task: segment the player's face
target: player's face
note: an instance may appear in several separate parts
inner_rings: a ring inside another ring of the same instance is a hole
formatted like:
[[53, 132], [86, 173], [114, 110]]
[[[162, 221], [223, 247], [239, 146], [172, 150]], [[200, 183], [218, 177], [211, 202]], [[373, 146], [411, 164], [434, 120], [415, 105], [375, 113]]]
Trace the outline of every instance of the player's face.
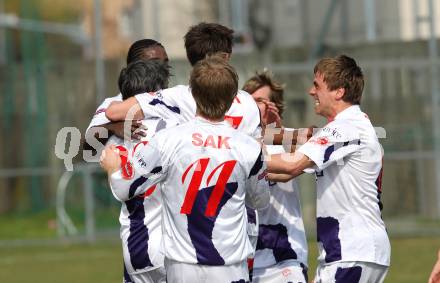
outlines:
[[155, 59], [168, 63], [168, 57], [166, 52], [164, 48], [159, 46], [155, 46], [150, 48], [149, 48], [144, 51], [143, 54], [142, 58], [146, 60], [151, 60]]
[[253, 99], [256, 101], [257, 105], [259, 108], [261, 113], [265, 113], [266, 109], [266, 103], [265, 105], [264, 101], [271, 101], [271, 90], [269, 86], [263, 86], [255, 91], [252, 95]]
[[325, 117], [329, 120], [332, 120], [336, 116], [336, 112], [334, 108], [336, 100], [337, 94], [337, 90], [331, 91], [328, 88], [327, 84], [324, 80], [324, 76], [317, 72], [314, 77], [313, 85], [309, 91], [309, 93], [314, 99], [314, 105], [315, 113]]

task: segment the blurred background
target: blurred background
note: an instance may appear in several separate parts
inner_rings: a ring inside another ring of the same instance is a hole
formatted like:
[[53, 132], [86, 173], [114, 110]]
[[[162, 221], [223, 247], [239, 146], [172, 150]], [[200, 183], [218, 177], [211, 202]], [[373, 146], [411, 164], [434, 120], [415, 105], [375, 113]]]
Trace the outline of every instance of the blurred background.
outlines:
[[[105, 98], [118, 94], [117, 79], [121, 68], [125, 66], [126, 54], [131, 43], [142, 38], [153, 38], [162, 43], [167, 50], [173, 75], [171, 85], [188, 83], [190, 66], [185, 57], [183, 37], [189, 27], [202, 21], [222, 23], [235, 30], [235, 45], [231, 62], [240, 74], [240, 85], [257, 71], [266, 68], [273, 71], [277, 79], [286, 84], [284, 125], [292, 127], [321, 126], [326, 122], [314, 114], [312, 100], [307, 94], [313, 78], [313, 67], [319, 58], [344, 53], [356, 59], [365, 73], [366, 86], [361, 105], [379, 131], [380, 140], [384, 148], [383, 214], [393, 245], [392, 267], [387, 282], [426, 282], [440, 245], [440, 76], [439, 68], [440, 1], [432, 0], [199, 0], [0, 0], [0, 116], [0, 246], [0, 282], [121, 282], [122, 258], [118, 236], [120, 204], [111, 195], [105, 177], [96, 164], [83, 162], [81, 151], [74, 150], [74, 171], [68, 172], [55, 154], [55, 144], [58, 131], [64, 127], [78, 127], [82, 137], [97, 107]], [[300, 176], [301, 194], [304, 217], [311, 249], [310, 266], [313, 277], [316, 256], [315, 237], [315, 193], [313, 176]], [[20, 272], [25, 265], [28, 273]], [[66, 149], [73, 140], [70, 136]]]

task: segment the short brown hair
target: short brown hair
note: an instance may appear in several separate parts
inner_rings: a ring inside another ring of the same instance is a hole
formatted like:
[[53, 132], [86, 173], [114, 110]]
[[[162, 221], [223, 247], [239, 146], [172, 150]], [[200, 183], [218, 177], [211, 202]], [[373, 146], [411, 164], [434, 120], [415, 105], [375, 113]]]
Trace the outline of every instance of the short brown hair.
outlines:
[[196, 103], [198, 113], [209, 119], [221, 119], [230, 107], [238, 91], [238, 76], [233, 67], [227, 63], [227, 61], [221, 58], [213, 56], [202, 60], [197, 63], [192, 70], [189, 83], [190, 85], [191, 91]]
[[318, 73], [324, 76], [324, 81], [327, 85], [329, 90], [335, 90], [339, 88], [345, 88], [345, 95], [342, 97], [343, 101], [353, 104], [360, 104], [361, 99], [364, 86], [364, 77], [361, 69], [357, 64], [355, 60], [345, 55], [341, 55], [334, 58], [325, 58], [320, 60], [316, 65], [314, 69], [314, 74]]
[[213, 23], [205, 23], [203, 22], [191, 27], [184, 37], [186, 53], [187, 53], [187, 57], [191, 65], [195, 65], [199, 61], [210, 55], [221, 52], [229, 54], [232, 52], [233, 38], [233, 30], [219, 24]]
[[242, 89], [247, 92], [251, 94], [253, 93], [262, 87], [267, 86], [270, 88], [271, 92], [270, 96], [270, 100], [275, 103], [276, 107], [278, 108], [280, 117], [281, 117], [284, 110], [284, 97], [283, 99], [285, 85], [282, 84], [275, 80], [270, 72], [266, 70], [262, 72], [257, 72], [254, 76], [247, 80]]

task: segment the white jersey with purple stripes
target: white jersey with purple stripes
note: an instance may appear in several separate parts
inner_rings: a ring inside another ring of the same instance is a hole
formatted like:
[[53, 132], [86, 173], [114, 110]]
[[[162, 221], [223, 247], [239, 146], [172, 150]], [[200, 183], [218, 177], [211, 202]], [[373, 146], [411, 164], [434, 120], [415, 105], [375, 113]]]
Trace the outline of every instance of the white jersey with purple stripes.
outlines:
[[[259, 221], [259, 227], [257, 248], [254, 260], [254, 269], [263, 268], [267, 268], [286, 261], [295, 261], [307, 267], [307, 244], [304, 226], [302, 216], [297, 181], [294, 179], [284, 183], [280, 182], [278, 183], [268, 182], [271, 188], [270, 193], [270, 203], [267, 208], [258, 211]], [[283, 146], [267, 145], [266, 147], [268, 154], [275, 154], [285, 152]]]
[[[122, 205], [119, 219], [121, 226], [120, 231], [120, 235], [122, 242], [124, 262], [126, 270], [129, 274], [138, 274], [155, 269], [164, 265], [164, 257], [160, 247], [162, 235], [161, 226], [161, 217], [162, 201], [160, 189], [155, 186], [145, 188], [145, 193], [126, 201], [122, 201]], [[125, 141], [113, 135], [106, 143], [117, 145], [119, 150], [128, 154], [128, 158], [136, 151], [140, 150], [156, 132], [166, 128], [176, 126], [177, 122], [169, 120], [155, 119], [143, 120], [142, 123], [146, 128], [146, 137], [139, 142]], [[127, 166], [127, 162], [123, 161], [125, 174], [131, 174], [130, 170]]]
[[358, 105], [353, 105], [336, 115], [335, 119], [317, 132], [308, 142], [297, 150], [315, 162], [316, 166], [312, 170], [308, 169], [304, 171], [316, 173], [317, 191], [317, 234], [320, 254], [319, 260], [321, 264], [352, 261], [370, 262], [389, 267], [390, 259], [390, 245], [385, 226], [381, 216], [382, 204], [380, 200], [381, 191], [382, 163], [383, 152], [375, 131], [367, 115], [363, 113]]
[[95, 112], [90, 124], [87, 128], [86, 132], [92, 127], [99, 126], [110, 123], [111, 121], [106, 117], [105, 112], [106, 110], [112, 102], [116, 101], [117, 102], [121, 102], [122, 100], [122, 96], [123, 95], [119, 94], [118, 95], [111, 97], [107, 98], [100, 104]]
[[269, 187], [266, 179], [266, 166], [263, 161], [261, 146], [256, 140], [232, 128], [226, 121], [213, 122], [197, 117], [190, 121], [170, 129], [166, 129], [156, 134], [145, 147], [135, 153], [133, 159], [134, 177], [128, 180], [121, 175], [121, 170], [112, 174], [110, 178], [111, 187], [115, 196], [122, 201], [127, 201], [145, 193], [146, 189], [159, 182], [163, 199], [162, 220], [163, 237], [162, 242], [165, 257], [177, 262], [215, 266], [235, 264], [244, 261], [254, 251], [247, 235], [247, 216], [245, 204], [254, 208], [264, 208], [269, 203]]
[[[145, 118], [154, 117], [170, 118], [177, 119], [181, 122], [186, 122], [195, 117], [196, 111], [196, 104], [192, 95], [189, 86], [185, 85], [179, 85], [174, 87], [162, 90], [155, 93], [144, 93], [135, 96], [144, 114]], [[261, 134], [260, 119], [260, 115], [259, 110], [253, 98], [245, 91], [239, 90], [230, 108], [226, 113], [225, 118], [234, 128], [255, 138], [260, 138]]]

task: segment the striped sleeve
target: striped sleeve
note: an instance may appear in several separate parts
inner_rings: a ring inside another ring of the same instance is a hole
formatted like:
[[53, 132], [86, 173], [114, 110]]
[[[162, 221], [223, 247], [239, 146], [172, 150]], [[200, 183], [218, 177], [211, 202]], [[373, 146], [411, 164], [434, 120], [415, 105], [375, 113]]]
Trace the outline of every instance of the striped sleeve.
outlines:
[[[350, 155], [359, 150], [361, 142], [358, 132], [355, 128], [349, 125], [335, 124], [330, 123], [315, 134], [314, 134], [310, 140], [298, 149], [298, 150], [312, 160], [316, 165], [315, 169], [320, 171], [332, 164], [335, 163], [343, 165], [343, 158]], [[306, 172], [310, 173], [312, 172], [306, 171]]]

